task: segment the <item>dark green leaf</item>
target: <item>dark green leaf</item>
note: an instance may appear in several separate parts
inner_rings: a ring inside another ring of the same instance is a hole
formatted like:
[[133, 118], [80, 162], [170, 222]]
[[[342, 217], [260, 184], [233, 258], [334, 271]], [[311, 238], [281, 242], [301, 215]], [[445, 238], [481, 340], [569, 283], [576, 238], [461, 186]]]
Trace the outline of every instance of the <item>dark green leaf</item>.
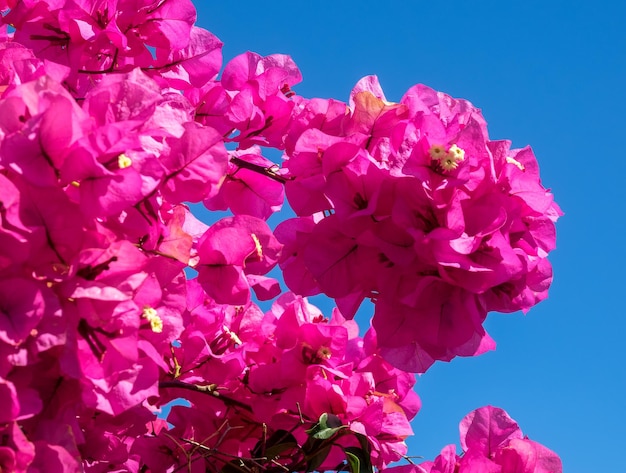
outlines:
[[371, 461], [369, 450], [367, 452], [361, 448], [355, 447], [348, 447], [344, 449], [350, 468], [351, 473], [373, 473], [373, 467]]
[[297, 441], [293, 435], [289, 432], [281, 429], [274, 432], [270, 437], [265, 440], [260, 440], [255, 446], [251, 453], [253, 457], [257, 457], [266, 456], [270, 458], [291, 447], [283, 447], [279, 448], [279, 452], [272, 454], [268, 453], [273, 447], [278, 446], [290, 445], [295, 444], [297, 447]]
[[268, 448], [267, 448], [264, 456], [269, 459], [274, 459], [278, 457], [282, 454], [286, 452], [291, 450], [295, 450], [299, 448], [298, 444], [295, 442], [284, 442], [286, 443], [281, 443]]
[[348, 427], [343, 425], [342, 424], [341, 420], [337, 415], [325, 413], [320, 416], [318, 423], [316, 424], [310, 429], [306, 431], [311, 437], [318, 439], [329, 439], [340, 430]]
[[329, 453], [330, 453], [331, 445], [327, 445], [320, 450], [308, 459], [307, 463], [307, 467], [306, 471], [309, 472], [315, 471], [326, 459]]
[[360, 473], [360, 461], [357, 455], [355, 455], [352, 453], [346, 450], [346, 452], [345, 450], [347, 462], [348, 462], [349, 470], [352, 473]]
[[368, 457], [370, 456], [371, 450], [371, 445], [368, 439], [365, 435], [359, 433], [355, 433], [355, 435], [359, 442], [363, 451], [367, 453]]
[[313, 433], [313, 438], [324, 440], [329, 439], [334, 436], [337, 432], [343, 429], [347, 428], [347, 426], [339, 426], [341, 427], [330, 428], [324, 429], [319, 431], [314, 434]]

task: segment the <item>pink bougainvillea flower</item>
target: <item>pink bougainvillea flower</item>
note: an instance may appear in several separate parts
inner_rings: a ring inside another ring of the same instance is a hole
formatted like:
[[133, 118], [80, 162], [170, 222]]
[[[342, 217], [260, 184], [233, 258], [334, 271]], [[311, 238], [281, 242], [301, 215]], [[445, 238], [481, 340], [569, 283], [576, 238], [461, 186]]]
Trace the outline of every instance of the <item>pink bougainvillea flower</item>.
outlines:
[[158, 251], [162, 254], [172, 257], [184, 264], [189, 264], [194, 240], [193, 236], [186, 232], [184, 228], [186, 221], [191, 214], [188, 208], [183, 205], [176, 205], [171, 208], [168, 213], [163, 216], [166, 218], [166, 227], [159, 239]]
[[289, 132], [285, 139], [286, 157], [291, 157], [300, 135], [308, 130], [318, 130], [330, 136], [342, 136], [342, 128], [348, 111], [348, 107], [346, 103], [333, 99], [324, 99], [318, 98], [306, 99], [298, 96], [299, 101], [293, 112], [292, 119], [289, 126]]
[[[164, 261], [160, 258], [151, 258], [146, 269], [149, 274], [137, 291], [133, 300], [141, 312], [139, 316], [141, 320], [140, 324], [142, 336], [146, 339], [157, 349], [155, 363], [163, 364], [161, 353], [168, 350], [173, 340], [177, 339], [183, 330], [183, 325], [186, 321], [186, 280], [182, 270], [183, 265], [168, 258]], [[149, 347], [145, 347], [147, 356], [153, 353], [148, 353]]]
[[7, 424], [16, 420], [20, 411], [20, 407], [16, 390], [14, 385], [10, 381], [0, 378], [0, 401], [4, 407], [0, 415], [0, 424]]
[[480, 453], [486, 457], [492, 457], [499, 446], [503, 443], [511, 439], [519, 439], [523, 438], [522, 432], [517, 424], [504, 410], [490, 406], [486, 406], [475, 410], [468, 414], [460, 423], [461, 443], [461, 448], [465, 451], [471, 450]]
[[127, 127], [137, 128], [151, 117], [155, 111], [157, 104], [163, 100], [160, 87], [138, 68], [129, 73], [110, 75], [102, 79], [98, 84], [86, 94], [83, 104], [83, 110], [92, 117], [93, 121], [100, 127], [110, 123], [121, 122]]
[[311, 236], [315, 223], [312, 218], [287, 219], [278, 225], [274, 233], [277, 239], [284, 245], [281, 254], [280, 266], [283, 272], [283, 277], [288, 287], [292, 289], [294, 293], [304, 296], [309, 296], [318, 294], [321, 290], [312, 273], [307, 267], [302, 255], [301, 249], [307, 246], [307, 241]]
[[210, 296], [220, 303], [229, 303], [235, 305], [245, 305], [249, 299], [249, 286], [244, 274], [263, 275], [276, 265], [281, 247], [265, 222], [259, 218], [243, 215], [237, 215], [219, 221], [210, 227], [200, 240], [198, 246], [199, 263], [196, 267], [199, 281]]
[[68, 184], [77, 188], [76, 192], [83, 213], [89, 216], [107, 217], [117, 214], [128, 207], [136, 204], [155, 190], [160, 183], [165, 172], [157, 157], [143, 151], [137, 137], [127, 138], [122, 124], [111, 124], [99, 128], [76, 144], [68, 156], [62, 174]]
[[544, 446], [527, 438], [522, 439], [512, 439], [502, 448], [497, 451], [494, 461], [501, 466], [503, 472], [538, 473], [549, 473], [562, 471], [562, 464], [560, 459], [555, 453]]
[[357, 290], [369, 291], [372, 282], [376, 280], [376, 271], [379, 261], [379, 252], [375, 249], [359, 244], [355, 237], [346, 235], [350, 231], [349, 227], [343, 226], [341, 221], [335, 214], [323, 219], [314, 227], [309, 240], [315, 242], [315, 246], [311, 245], [302, 249], [304, 262], [316, 281], [325, 293], [331, 297], [342, 297], [350, 294]]
[[[256, 166], [260, 169], [265, 169], [269, 171], [277, 167], [274, 163], [262, 156], [260, 148], [255, 146], [243, 152], [234, 152], [231, 156], [237, 158], [237, 162], [230, 161], [228, 168], [228, 173], [217, 195], [204, 201], [204, 205], [210, 210], [225, 210], [230, 208], [234, 215], [244, 214], [267, 220], [272, 214], [280, 210], [283, 202], [284, 188], [282, 183], [258, 172], [245, 167], [245, 162]], [[239, 164], [239, 160], [244, 162]]]
[[[392, 357], [396, 366], [424, 370], [436, 360], [449, 360], [458, 355], [473, 356], [494, 346], [481, 326], [489, 310], [526, 310], [544, 298], [552, 278], [547, 255], [554, 247], [554, 222], [561, 212], [552, 202], [552, 195], [540, 184], [533, 153], [508, 149], [510, 142], [489, 142], [485, 122], [479, 110], [467, 101], [455, 99], [419, 85], [410, 89], [399, 104], [388, 103], [375, 76], [363, 78], [353, 89], [345, 117], [332, 116], [337, 125], [326, 128], [325, 121], [317, 121], [312, 105], [302, 102], [293, 117], [293, 136], [289, 132], [284, 142], [289, 144], [285, 158], [287, 199], [301, 219], [311, 219], [298, 234], [295, 224], [278, 226], [277, 233], [286, 245], [281, 263], [288, 287], [309, 295], [319, 290], [334, 298], [349, 316], [366, 297], [376, 301], [374, 320], [385, 356]], [[439, 288], [434, 293], [418, 289], [424, 284]]]
[[281, 292], [280, 282], [275, 279], [259, 275], [249, 274], [246, 277], [248, 283], [254, 292], [258, 300], [263, 301], [270, 300], [279, 295]]
[[264, 57], [252, 52], [247, 52], [234, 58], [225, 66], [221, 81], [225, 89], [234, 91], [241, 90], [250, 80], [259, 84], [258, 93], [263, 100], [269, 95], [273, 95], [285, 85], [291, 87], [301, 81], [302, 77], [298, 68], [291, 58], [286, 55], [277, 54]]
[[236, 57], [226, 65], [221, 80], [222, 87], [234, 95], [225, 112], [229, 122], [240, 133], [230, 139], [240, 143], [241, 147], [245, 149], [254, 144], [268, 145], [280, 149], [284, 147], [283, 141], [294, 105], [290, 98], [293, 94], [290, 88], [301, 80], [301, 75], [297, 67], [288, 55], [274, 55], [263, 57], [255, 53], [249, 52]]
[[[196, 10], [191, 0], [180, 0], [176, 2], [166, 2], [155, 4], [149, 1], [129, 2], [126, 13], [133, 16], [132, 20], [137, 26], [137, 32], [147, 45], [159, 48], [178, 50], [186, 47], [193, 29], [193, 25], [196, 20]], [[134, 2], [139, 8], [133, 11], [130, 7]]]
[[167, 170], [162, 189], [164, 196], [173, 203], [190, 202], [198, 202], [216, 195], [227, 171], [228, 156], [221, 136], [213, 129], [192, 122], [184, 124], [185, 132], [182, 137], [169, 139], [170, 149], [169, 153], [161, 158], [161, 162]]
[[0, 239], [0, 269], [3, 270], [12, 266], [24, 263], [28, 258], [30, 253], [31, 243], [28, 236], [32, 231], [22, 223], [20, 216], [20, 208], [22, 204], [22, 197], [17, 187], [6, 177], [0, 174], [0, 200], [1, 204]]
[[190, 89], [184, 91], [185, 97], [196, 107], [195, 112], [195, 118], [198, 122], [215, 129], [224, 136], [232, 134], [233, 128], [225, 116], [232, 98], [219, 81], [215, 80], [211, 80], [199, 88]]
[[52, 316], [58, 304], [56, 298], [44, 284], [20, 277], [0, 279], [0, 340], [11, 345], [19, 345], [25, 341], [47, 313]]
[[367, 77], [358, 82], [350, 95], [350, 104], [352, 111], [351, 117], [346, 124], [346, 130], [347, 134], [358, 133], [365, 135], [366, 140], [365, 145], [366, 150], [372, 144], [372, 140], [389, 134], [390, 130], [402, 120], [409, 116], [409, 108], [403, 104], [393, 104], [386, 101], [376, 78]]
[[34, 442], [35, 448], [35, 457], [32, 464], [29, 467], [29, 471], [38, 472], [42, 472], [46, 471], [52, 473], [71, 473], [80, 470], [80, 458], [77, 451], [74, 455], [61, 446], [49, 444], [48, 442], [42, 440]]
[[[0, 33], [0, 91], [5, 93], [22, 83], [32, 80], [44, 75], [44, 71], [43, 62], [34, 56], [32, 51], [20, 44], [13, 42], [3, 41]], [[45, 72], [51, 75], [50, 71]], [[63, 78], [55, 77], [58, 80]]]
[[561, 461], [552, 451], [541, 445], [524, 437], [517, 423], [511, 419], [504, 410], [490, 406], [486, 406], [478, 409], [467, 415], [460, 424], [461, 440], [461, 446], [466, 453], [461, 462], [461, 471], [477, 471], [478, 465], [485, 465], [483, 471], [527, 473], [558, 473], [562, 471]]
[[188, 44], [174, 48], [167, 46], [156, 46], [156, 59], [153, 66], [146, 72], [157, 81], [168, 86], [181, 90], [186, 90], [201, 87], [216, 76], [220, 69], [222, 61], [221, 49], [222, 43], [212, 34], [204, 29], [193, 26], [187, 36], [169, 36], [168, 41], [173, 41], [177, 38], [188, 38]]
[[[38, 186], [55, 186], [60, 176], [60, 172], [69, 148], [88, 128], [87, 117], [74, 100], [60, 85], [46, 77], [42, 77], [34, 81], [23, 84], [12, 91], [11, 96], [20, 96], [25, 106], [22, 110], [12, 108], [4, 111], [17, 112], [16, 122], [20, 118], [24, 123], [19, 133], [10, 133], [2, 141], [0, 149], [0, 164], [20, 174], [29, 182]], [[15, 104], [10, 102], [6, 105], [11, 106]]]
[[35, 455], [35, 446], [28, 439], [21, 429], [17, 422], [10, 422], [0, 426], [0, 432], [2, 435], [2, 440], [0, 443], [0, 467], [4, 470], [19, 473], [26, 473], [34, 459]]
[[490, 406], [485, 406], [471, 412], [460, 423], [462, 454], [457, 456], [455, 445], [448, 445], [435, 460], [421, 463], [417, 472], [436, 473], [562, 473], [562, 465], [558, 456], [544, 446], [523, 436], [516, 422], [512, 420], [504, 410]]

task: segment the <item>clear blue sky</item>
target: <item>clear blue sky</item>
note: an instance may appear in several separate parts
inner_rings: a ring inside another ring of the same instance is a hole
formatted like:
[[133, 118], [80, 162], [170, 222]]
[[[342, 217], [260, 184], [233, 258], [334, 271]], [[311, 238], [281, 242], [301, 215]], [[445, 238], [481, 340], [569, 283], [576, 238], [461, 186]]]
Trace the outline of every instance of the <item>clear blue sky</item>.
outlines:
[[420, 82], [456, 97], [466, 98], [484, 111], [492, 139], [511, 139], [516, 147], [532, 145], [539, 160], [544, 185], [551, 188], [566, 214], [557, 224], [557, 249], [551, 257], [556, 276], [549, 298], [527, 314], [490, 314], [485, 326], [498, 343], [498, 350], [481, 357], [437, 364], [416, 383], [424, 406], [414, 422], [415, 437], [409, 441], [410, 454], [433, 458], [444, 445], [458, 442], [458, 422], [470, 410], [489, 403], [504, 408], [518, 421], [526, 434], [562, 455], [565, 473], [625, 472], [623, 431], [626, 420], [626, 312], [625, 308], [626, 182], [626, 92], [626, 3], [621, 0], [599, 2], [460, 0], [367, 2], [337, 0], [312, 2], [197, 2], [199, 23], [223, 40], [225, 60], [250, 49], [261, 54], [289, 53], [300, 67], [305, 80], [295, 90], [302, 95], [346, 99], [354, 83], [364, 75], [377, 74], [389, 100], [398, 100], [409, 86]]

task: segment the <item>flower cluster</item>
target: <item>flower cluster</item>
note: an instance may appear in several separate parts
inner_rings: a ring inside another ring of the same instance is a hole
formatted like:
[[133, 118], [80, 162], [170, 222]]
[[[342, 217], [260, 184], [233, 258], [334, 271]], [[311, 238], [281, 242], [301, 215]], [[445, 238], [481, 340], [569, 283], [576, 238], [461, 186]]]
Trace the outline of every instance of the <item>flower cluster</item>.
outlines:
[[553, 274], [546, 255], [555, 247], [554, 223], [561, 212], [548, 191], [540, 183], [536, 160], [530, 148], [511, 150], [509, 141], [490, 141], [481, 112], [466, 101], [458, 100], [420, 85], [412, 87], [398, 103], [387, 102], [375, 76], [363, 78], [353, 90], [349, 104], [317, 99], [302, 102], [286, 137], [286, 196], [299, 217], [283, 222], [275, 233], [285, 247], [280, 263], [287, 284], [293, 291], [306, 295], [324, 293], [336, 299], [343, 312], [350, 317], [366, 297], [375, 301], [374, 325], [386, 358], [402, 369], [423, 373], [434, 361], [476, 355], [496, 346], [481, 325], [489, 311], [525, 311], [546, 297]]
[[[0, 471], [68, 473], [85, 472], [261, 471], [380, 470], [405, 455], [411, 420], [420, 408], [413, 372], [424, 371], [434, 360], [481, 353], [493, 345], [481, 326], [488, 310], [525, 310], [545, 296], [552, 275], [545, 256], [554, 246], [554, 222], [560, 211], [540, 182], [531, 150], [510, 150], [507, 142], [488, 142], [484, 121], [472, 106], [416, 85], [398, 104], [387, 103], [374, 77], [360, 81], [348, 102], [298, 97], [291, 89], [302, 77], [289, 56], [245, 53], [228, 62], [221, 75], [221, 41], [194, 24], [196, 14], [190, 0], [0, 0], [0, 401]], [[373, 327], [361, 338], [352, 316], [366, 296], [377, 302]], [[187, 203], [202, 203], [210, 210], [230, 210], [233, 215], [208, 225], [193, 217]], [[303, 297], [322, 292], [336, 299], [339, 307], [328, 320]], [[284, 192], [298, 215], [272, 231], [265, 221], [282, 207]], [[268, 273], [279, 263], [292, 292], [280, 295], [265, 314], [253, 301], [275, 300], [282, 288]], [[262, 156], [262, 145], [286, 151], [282, 168]], [[183, 396], [189, 405], [173, 407], [168, 422], [154, 417], [161, 407]], [[510, 457], [511, 440], [488, 459], [502, 466]]]
[[[318, 469], [331, 469], [342, 463], [346, 449], [359, 446], [359, 437], [368, 441], [371, 462], [380, 468], [406, 454], [405, 438], [413, 433], [408, 423], [420, 407], [419, 400], [412, 388], [416, 380], [412, 375], [394, 368], [381, 358], [375, 343], [375, 334], [371, 331], [363, 338], [359, 337], [356, 322], [343, 319], [337, 310], [330, 321], [304, 299], [289, 293], [282, 295], [265, 315], [253, 304], [237, 308], [212, 303], [191, 280], [188, 295], [189, 321], [169, 359], [173, 380], [162, 383], [161, 402], [177, 398], [185, 388], [190, 406], [174, 406], [168, 419], [176, 426], [141, 442], [131, 451], [147, 459], [143, 445], [165, 445], [170, 453], [167, 463], [163, 455], [157, 460], [162, 465], [179, 465], [189, 462], [213, 464], [228, 463], [234, 456], [250, 466], [254, 461], [250, 452], [273, 449], [277, 456], [269, 458], [295, 472], [311, 467], [310, 449], [321, 447], [307, 442], [310, 431], [322, 416], [331, 416], [335, 429], [325, 440], [328, 448], [314, 460]], [[186, 438], [186, 444], [178, 445], [171, 438]]]
[[554, 452], [524, 436], [518, 425], [504, 410], [490, 406], [485, 406], [469, 413], [460, 423], [461, 445], [463, 452], [461, 456], [457, 455], [455, 445], [449, 445], [443, 448], [440, 455], [433, 461], [424, 462], [418, 466], [391, 468], [388, 472], [401, 473], [468, 473], [476, 472], [487, 473], [550, 473], [562, 471], [561, 460]]

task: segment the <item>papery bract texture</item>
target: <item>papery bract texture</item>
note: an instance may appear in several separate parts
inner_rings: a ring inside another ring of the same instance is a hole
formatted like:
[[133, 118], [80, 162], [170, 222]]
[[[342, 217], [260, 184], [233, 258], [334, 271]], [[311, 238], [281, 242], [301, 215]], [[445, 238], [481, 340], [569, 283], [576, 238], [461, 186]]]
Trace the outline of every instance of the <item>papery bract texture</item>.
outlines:
[[350, 317], [366, 297], [375, 302], [374, 322], [385, 357], [401, 369], [423, 372], [436, 360], [448, 361], [457, 356], [474, 356], [495, 346], [481, 325], [489, 311], [525, 311], [545, 298], [553, 275], [546, 255], [555, 247], [554, 221], [562, 214], [551, 195], [541, 184], [534, 155], [530, 149], [511, 150], [509, 141], [490, 141], [482, 114], [469, 102], [452, 98], [421, 85], [412, 87], [398, 103], [388, 103], [376, 78], [370, 75], [357, 83], [342, 114], [333, 115], [336, 126], [317, 119], [316, 113], [329, 112], [317, 102], [302, 103], [285, 140], [289, 145], [285, 158], [286, 195], [298, 218], [281, 224], [276, 234], [287, 249], [280, 262], [290, 289], [309, 295], [320, 292], [334, 298]]

